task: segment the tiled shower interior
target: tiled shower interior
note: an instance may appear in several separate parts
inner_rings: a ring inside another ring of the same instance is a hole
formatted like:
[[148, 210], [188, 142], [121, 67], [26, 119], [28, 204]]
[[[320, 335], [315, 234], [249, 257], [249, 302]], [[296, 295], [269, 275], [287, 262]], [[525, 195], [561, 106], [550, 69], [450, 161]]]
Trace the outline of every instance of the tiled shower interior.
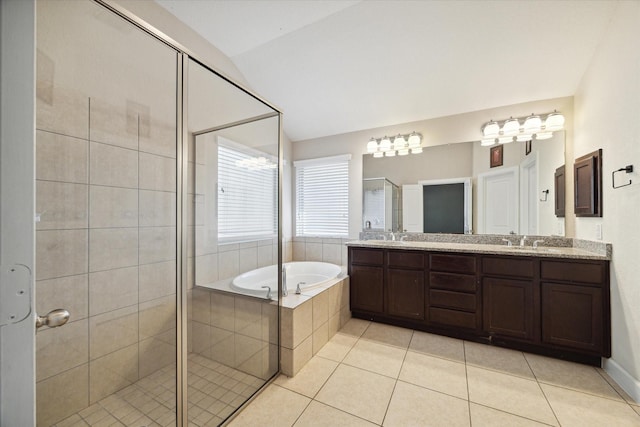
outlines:
[[[179, 53], [90, 0], [76, 1], [38, 1], [36, 175], [36, 305], [40, 315], [61, 307], [72, 313], [69, 323], [59, 328], [41, 328], [36, 335], [37, 347], [37, 425], [174, 425], [176, 421], [176, 299], [179, 232], [177, 118]], [[195, 217], [195, 185], [189, 181], [187, 225], [187, 376], [189, 425], [218, 425], [277, 371], [278, 313], [277, 302], [195, 288], [196, 263], [207, 266], [213, 280], [223, 280], [263, 264], [278, 262], [277, 240], [267, 239], [208, 247], [207, 259], [201, 259], [193, 237], [198, 223]]]

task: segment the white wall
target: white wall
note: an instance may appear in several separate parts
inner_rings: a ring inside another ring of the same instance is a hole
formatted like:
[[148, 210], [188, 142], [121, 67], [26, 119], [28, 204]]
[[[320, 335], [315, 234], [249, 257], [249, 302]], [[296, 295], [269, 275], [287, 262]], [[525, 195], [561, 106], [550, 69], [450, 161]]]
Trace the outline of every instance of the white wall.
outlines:
[[[456, 115], [365, 130], [293, 143], [293, 160], [299, 160], [349, 153], [353, 155], [350, 163], [349, 184], [349, 234], [350, 238], [356, 238], [361, 230], [363, 159], [362, 155], [366, 153], [366, 144], [371, 137], [379, 138], [385, 135], [407, 134], [413, 131], [421, 133], [427, 147], [462, 142], [479, 141], [481, 134], [481, 126], [492, 119], [502, 120], [511, 116], [522, 117], [535, 112], [543, 114], [557, 109], [565, 115], [566, 152], [570, 154], [573, 135], [572, 121], [573, 117], [573, 96], [537, 101]], [[573, 212], [568, 207], [567, 218], [567, 236], [571, 236], [573, 220]], [[567, 201], [573, 198], [572, 183], [567, 182]], [[292, 215], [295, 215], [295, 206], [293, 206]]]
[[[613, 257], [611, 273], [612, 346], [613, 357], [605, 363], [605, 368], [636, 400], [640, 401], [640, 308], [640, 264], [638, 260], [638, 245], [640, 241], [640, 229], [638, 225], [638, 209], [640, 205], [640, 106], [640, 50], [637, 45], [640, 38], [640, 2], [630, 1], [621, 1], [605, 36], [580, 84], [575, 96], [575, 127], [574, 154], [576, 158], [599, 148], [603, 148], [603, 218], [576, 218], [576, 230], [578, 238], [595, 239], [595, 226], [602, 223], [604, 240], [613, 243]], [[611, 172], [632, 163], [636, 171], [631, 174], [619, 174], [620, 182], [633, 181], [633, 185], [616, 190], [612, 189]]]

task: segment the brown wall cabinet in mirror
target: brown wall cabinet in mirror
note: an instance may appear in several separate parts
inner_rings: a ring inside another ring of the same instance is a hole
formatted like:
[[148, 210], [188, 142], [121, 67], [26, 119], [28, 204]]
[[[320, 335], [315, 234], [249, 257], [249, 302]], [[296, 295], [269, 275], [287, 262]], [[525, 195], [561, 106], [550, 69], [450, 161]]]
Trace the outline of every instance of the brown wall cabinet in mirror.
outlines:
[[556, 217], [565, 217], [565, 182], [566, 184], [565, 175], [565, 167], [564, 165], [556, 169], [554, 176], [555, 193], [555, 213]]
[[574, 205], [575, 215], [579, 217], [602, 217], [602, 150], [600, 149], [576, 159], [574, 165]]

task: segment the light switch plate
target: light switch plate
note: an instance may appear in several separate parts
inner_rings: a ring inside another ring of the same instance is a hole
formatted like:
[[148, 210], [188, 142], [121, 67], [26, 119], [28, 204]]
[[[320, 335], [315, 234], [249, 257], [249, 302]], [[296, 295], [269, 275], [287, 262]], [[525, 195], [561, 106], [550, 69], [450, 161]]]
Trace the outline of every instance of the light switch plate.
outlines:
[[597, 240], [601, 240], [603, 239], [602, 230], [602, 225], [603, 224], [599, 223], [595, 225], [596, 238]]

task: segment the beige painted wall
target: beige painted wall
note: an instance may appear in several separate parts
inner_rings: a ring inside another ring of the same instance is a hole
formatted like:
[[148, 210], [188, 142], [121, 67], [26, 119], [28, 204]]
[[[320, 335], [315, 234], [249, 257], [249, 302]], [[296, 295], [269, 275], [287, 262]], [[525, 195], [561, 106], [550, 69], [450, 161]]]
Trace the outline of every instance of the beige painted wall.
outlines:
[[[637, 172], [640, 167], [640, 146], [638, 138], [640, 134], [640, 53], [636, 43], [640, 38], [640, 2], [620, 1], [617, 10], [606, 35], [595, 55], [575, 95], [575, 137], [574, 156], [578, 157], [599, 148], [603, 148], [603, 218], [576, 218], [576, 235], [581, 238], [594, 239], [596, 226], [601, 223], [604, 240], [613, 243], [613, 258], [611, 266], [612, 358], [604, 364], [606, 369], [636, 400], [640, 401], [640, 308], [640, 265], [638, 261], [638, 243], [640, 239], [640, 229], [638, 225], [638, 209], [640, 205], [640, 177]], [[618, 175], [621, 183], [631, 178], [633, 185], [619, 189], [612, 189], [611, 172], [632, 163], [636, 169], [635, 173]]]
[[[365, 130], [293, 143], [293, 160], [307, 159], [348, 153], [352, 154], [349, 175], [350, 186], [349, 205], [349, 236], [356, 239], [361, 228], [363, 160], [363, 156], [366, 152], [366, 144], [371, 137], [379, 138], [385, 135], [405, 134], [415, 131], [422, 134], [427, 147], [431, 147], [479, 140], [481, 136], [481, 126], [492, 119], [502, 120], [511, 116], [520, 117], [536, 112], [543, 114], [557, 109], [566, 116], [565, 131], [566, 153], [572, 152], [573, 126], [573, 96], [537, 101], [456, 115]], [[566, 226], [566, 235], [571, 237], [573, 230], [573, 212], [568, 207]], [[568, 181], [566, 191], [568, 200], [572, 200], [573, 194], [571, 185]], [[295, 206], [292, 206], [292, 217], [295, 217]]]

